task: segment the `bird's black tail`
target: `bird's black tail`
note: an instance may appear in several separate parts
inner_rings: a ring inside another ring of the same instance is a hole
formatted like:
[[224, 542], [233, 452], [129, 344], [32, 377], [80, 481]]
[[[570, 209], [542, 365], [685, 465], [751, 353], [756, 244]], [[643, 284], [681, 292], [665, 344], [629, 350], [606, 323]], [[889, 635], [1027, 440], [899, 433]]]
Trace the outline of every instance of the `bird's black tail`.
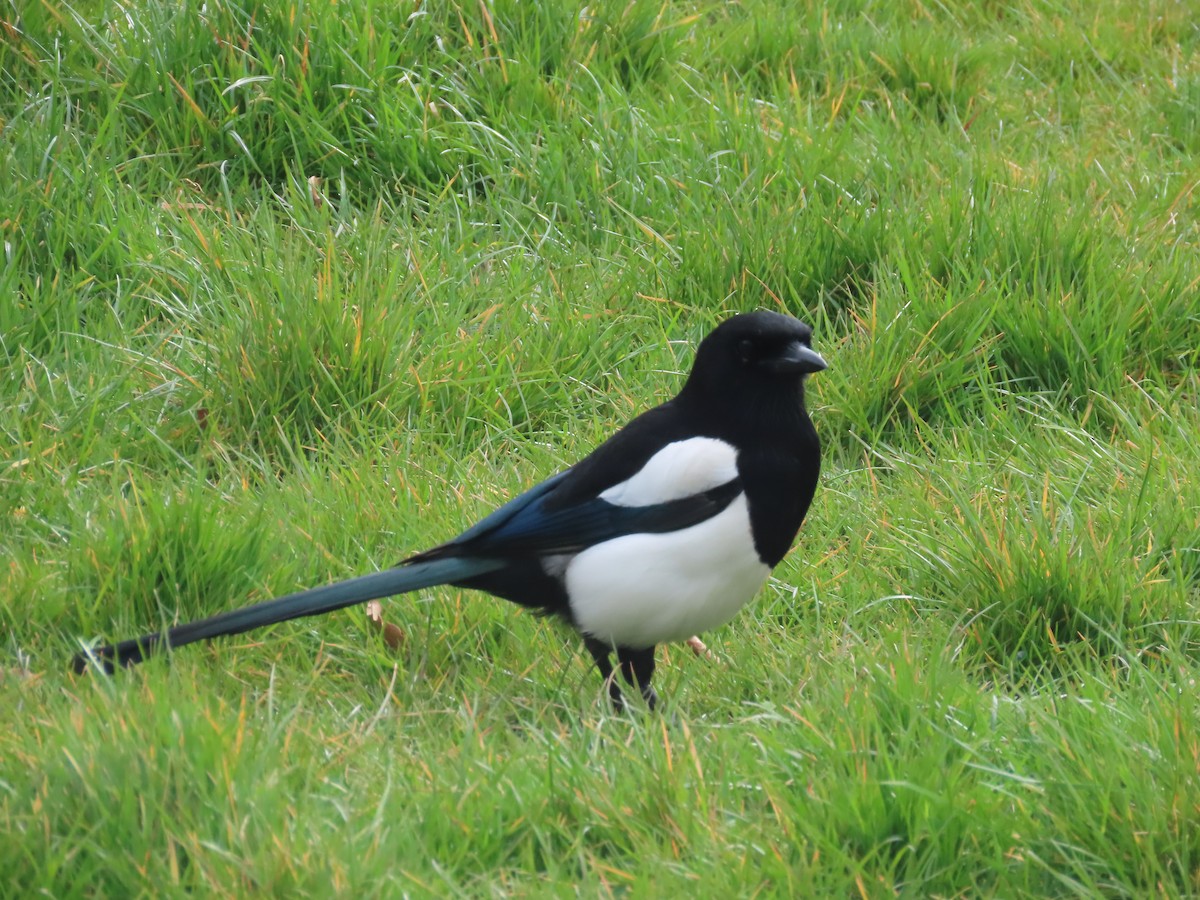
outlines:
[[84, 672], [91, 661], [111, 674], [118, 665], [124, 667], [139, 663], [162, 647], [176, 647], [220, 636], [236, 634], [286, 620], [322, 614], [371, 600], [441, 584], [458, 582], [499, 568], [502, 563], [486, 559], [443, 558], [406, 565], [332, 584], [306, 590], [263, 602], [111, 645], [92, 648], [75, 655], [72, 665], [76, 673]]

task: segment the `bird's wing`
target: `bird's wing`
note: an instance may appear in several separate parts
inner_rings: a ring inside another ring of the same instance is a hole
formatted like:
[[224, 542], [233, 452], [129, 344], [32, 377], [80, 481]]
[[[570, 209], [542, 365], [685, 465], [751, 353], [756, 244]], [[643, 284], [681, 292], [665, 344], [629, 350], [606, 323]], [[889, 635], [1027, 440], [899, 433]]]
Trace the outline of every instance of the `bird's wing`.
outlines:
[[481, 536], [497, 531], [528, 507], [541, 501], [552, 492], [570, 475], [572, 470], [568, 469], [542, 482], [503, 504], [450, 542], [456, 544], [467, 542]]
[[495, 530], [476, 538], [469, 547], [471, 553], [483, 556], [516, 554], [537, 556], [578, 552], [592, 545], [632, 533], [659, 533], [679, 530], [701, 522], [721, 512], [742, 490], [740, 479], [735, 478], [729, 482], [690, 496], [642, 506], [622, 506], [599, 497], [586, 502], [563, 508], [553, 508], [542, 499], [528, 505]]
[[736, 451], [729, 445], [716, 439], [693, 437], [660, 446], [656, 453], [645, 455], [636, 471], [614, 484], [606, 484], [604, 490], [580, 497], [571, 480], [577, 478], [578, 467], [569, 469], [518, 496], [451, 541], [411, 558], [408, 562], [419, 562], [447, 556], [472, 555], [481, 557], [538, 556], [577, 552], [592, 545], [631, 533], [660, 533], [683, 529], [718, 514], [743, 490], [736, 466]]

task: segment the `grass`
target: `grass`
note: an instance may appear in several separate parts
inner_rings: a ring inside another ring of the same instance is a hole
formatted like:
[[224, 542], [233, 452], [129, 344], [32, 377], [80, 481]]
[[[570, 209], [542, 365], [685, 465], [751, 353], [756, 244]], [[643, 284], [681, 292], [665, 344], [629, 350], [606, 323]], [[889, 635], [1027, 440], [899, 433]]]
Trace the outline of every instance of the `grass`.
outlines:
[[[5, 896], [311, 895], [1126, 896], [1200, 895], [1200, 487], [1200, 266], [1197, 191], [1200, 154], [1200, 30], [1188, 5], [1165, 0], [940, 2], [671, 2], [309, 3], [8, 0], [0, 5], [0, 518], [0, 625], [0, 860]], [[662, 715], [612, 716], [578, 642], [560, 627], [488, 599], [443, 589], [385, 604], [406, 639], [393, 651], [357, 609], [187, 650], [111, 679], [70, 676], [65, 663], [83, 639], [114, 638], [383, 566], [451, 535], [501, 501], [583, 455], [615, 427], [677, 388], [697, 339], [731, 311], [782, 308], [811, 321], [832, 367], [812, 380], [809, 404], [826, 446], [822, 485], [798, 546], [750, 609], [707, 638], [717, 660], [660, 648]]]

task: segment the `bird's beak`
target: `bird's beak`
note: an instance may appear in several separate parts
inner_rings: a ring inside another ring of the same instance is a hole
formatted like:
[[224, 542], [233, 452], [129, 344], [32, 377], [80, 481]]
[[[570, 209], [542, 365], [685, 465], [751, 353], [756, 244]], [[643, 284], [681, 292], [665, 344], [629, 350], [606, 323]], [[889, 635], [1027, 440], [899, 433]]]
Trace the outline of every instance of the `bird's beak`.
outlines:
[[828, 365], [822, 356], [810, 347], [803, 344], [799, 341], [793, 341], [781, 354], [763, 362], [771, 371], [781, 374], [810, 374], [824, 370]]

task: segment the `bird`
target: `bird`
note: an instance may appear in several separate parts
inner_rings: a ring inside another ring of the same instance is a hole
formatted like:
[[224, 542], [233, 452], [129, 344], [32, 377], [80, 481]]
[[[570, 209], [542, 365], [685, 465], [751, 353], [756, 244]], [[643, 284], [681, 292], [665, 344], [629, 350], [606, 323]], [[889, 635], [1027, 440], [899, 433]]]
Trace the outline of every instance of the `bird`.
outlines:
[[805, 405], [805, 379], [828, 366], [812, 346], [812, 327], [791, 316], [767, 309], [733, 315], [716, 326], [697, 346], [692, 368], [675, 396], [633, 418], [580, 461], [503, 504], [453, 539], [405, 558], [392, 568], [247, 606], [110, 645], [85, 648], [72, 659], [77, 674], [94, 666], [110, 674], [160, 651], [297, 618], [318, 615], [379, 598], [442, 585], [478, 590], [563, 620], [578, 632], [618, 712], [627, 708], [617, 672], [652, 711], [659, 701], [652, 682], [657, 644], [683, 640], [728, 622], [749, 602], [791, 548], [815, 494], [820, 470], [820, 441]]

